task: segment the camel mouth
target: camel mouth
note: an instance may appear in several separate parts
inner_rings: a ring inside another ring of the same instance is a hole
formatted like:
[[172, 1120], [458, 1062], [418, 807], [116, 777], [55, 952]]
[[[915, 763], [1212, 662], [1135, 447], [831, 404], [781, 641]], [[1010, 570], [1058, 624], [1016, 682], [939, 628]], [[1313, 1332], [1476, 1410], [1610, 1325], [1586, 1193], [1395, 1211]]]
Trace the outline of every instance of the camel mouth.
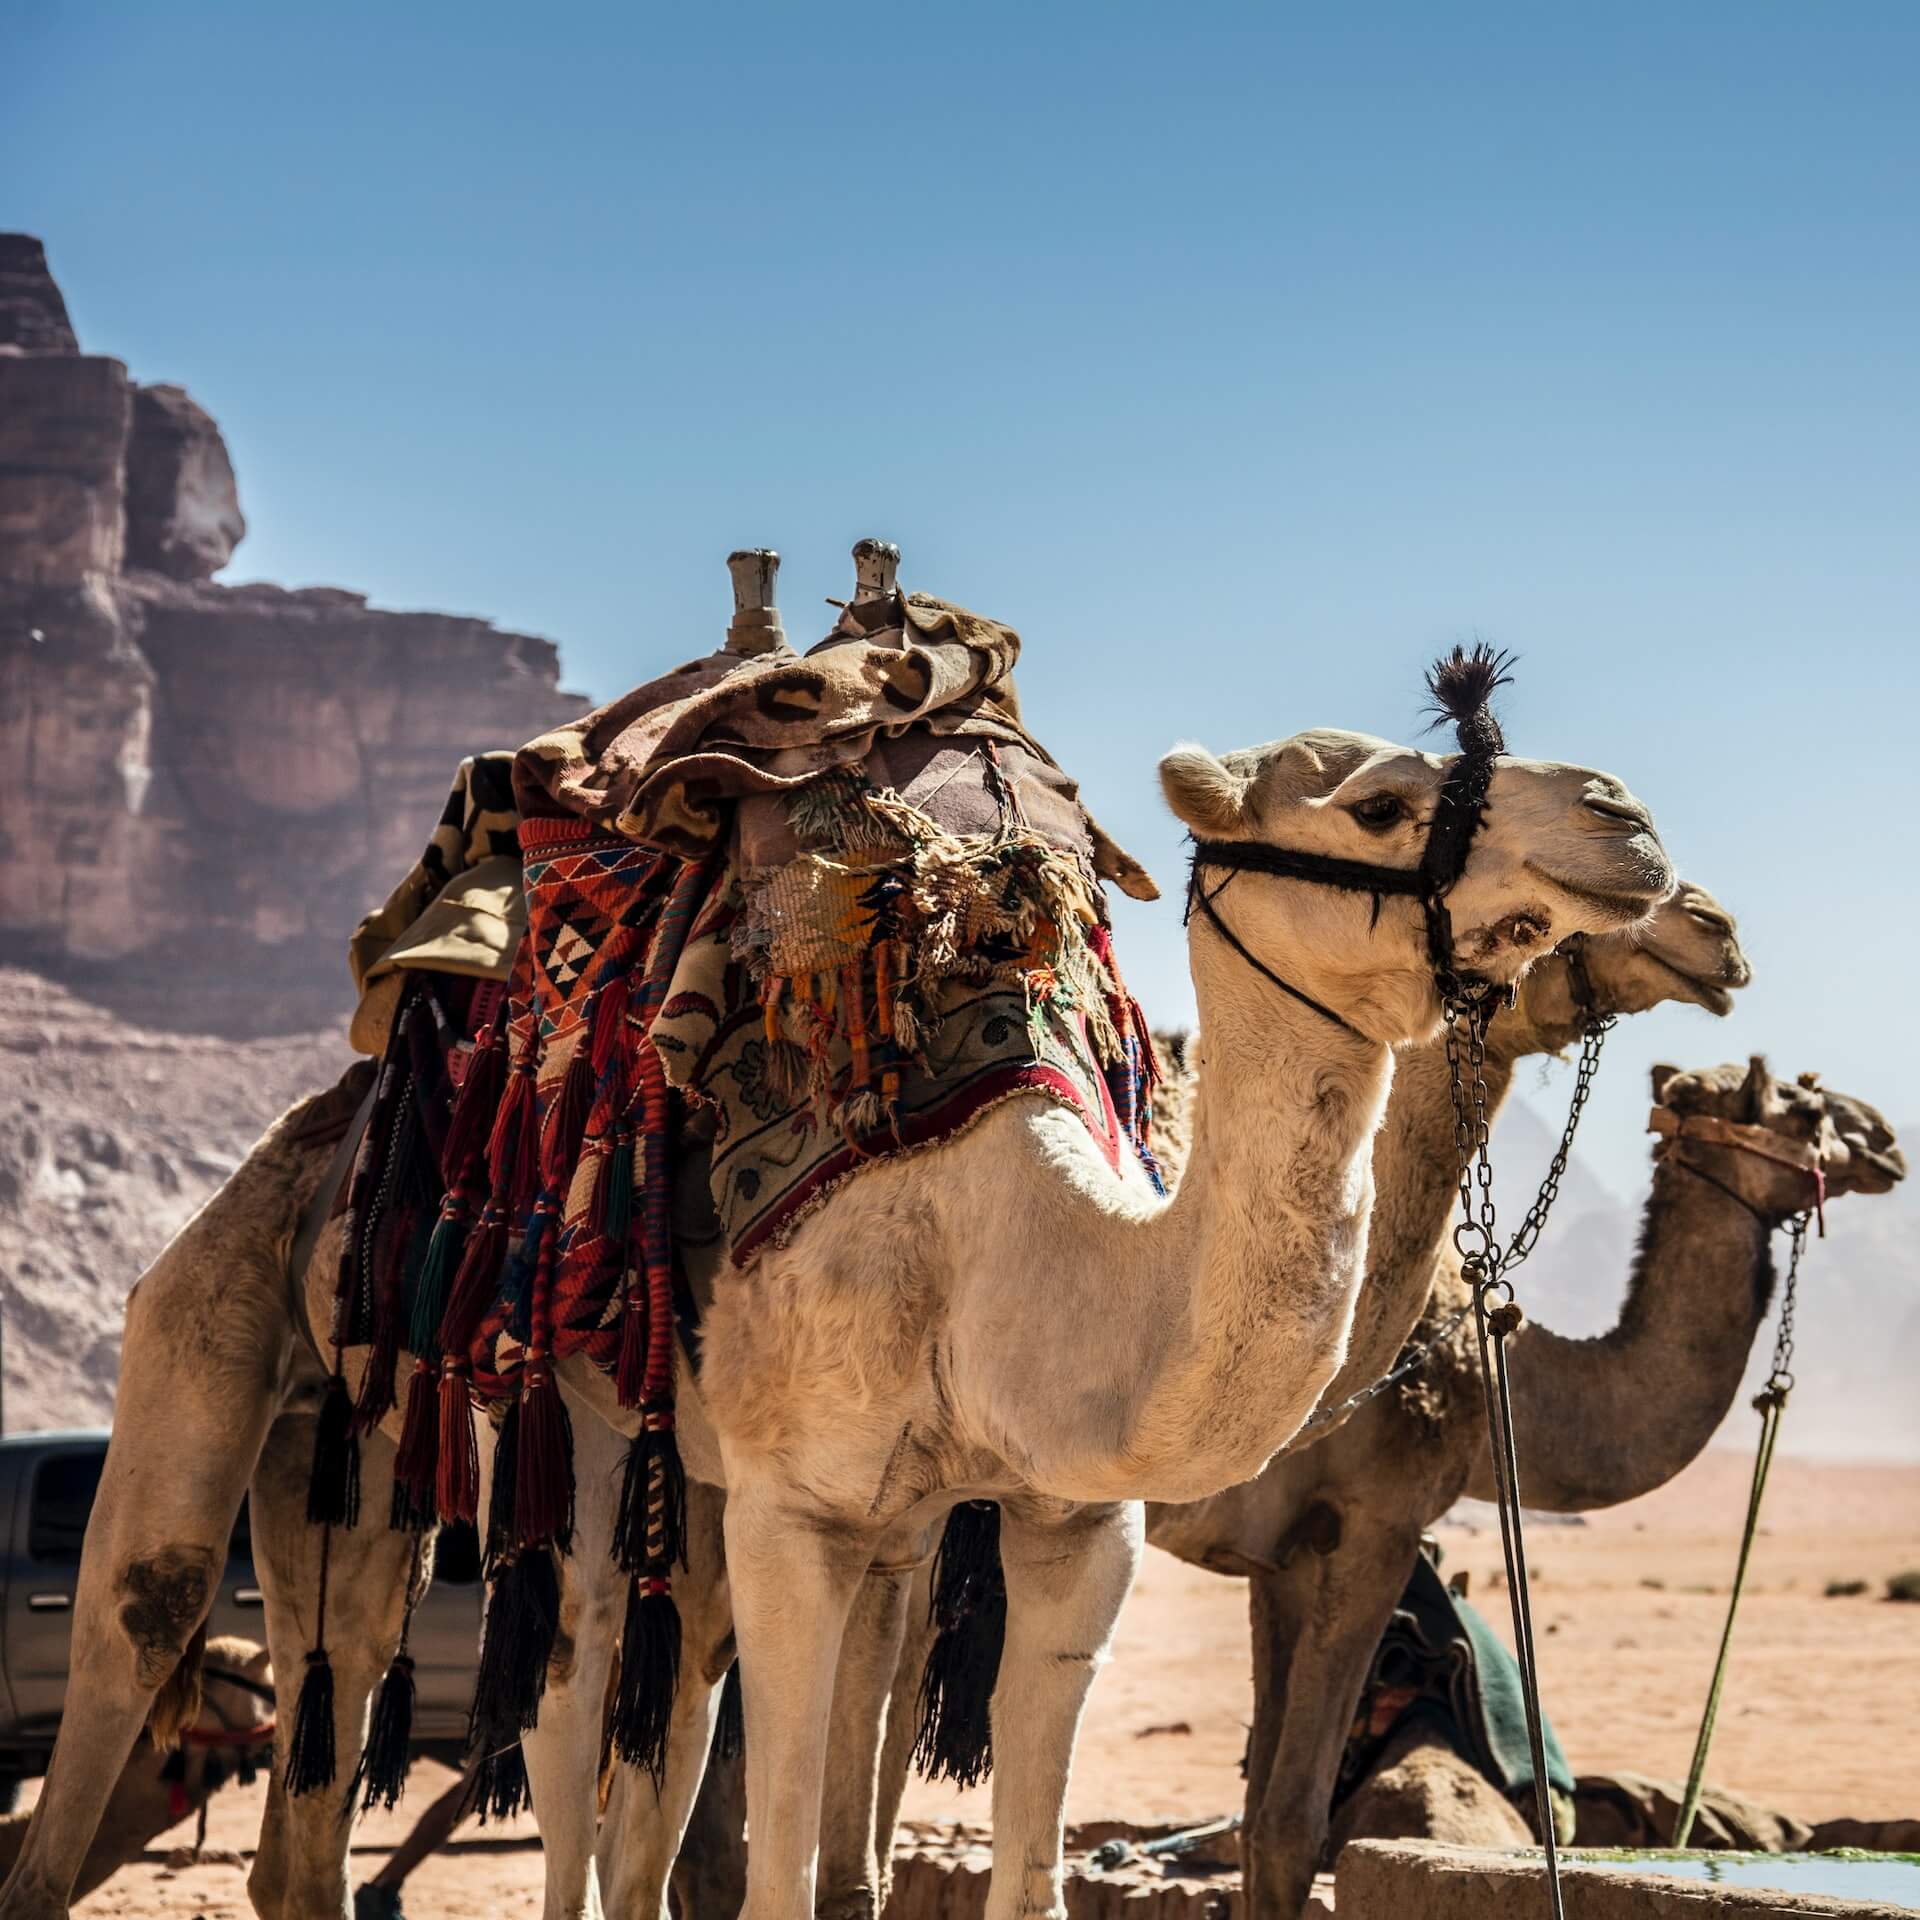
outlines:
[[1688, 997], [1718, 1017], [1724, 1017], [1732, 1011], [1734, 1003], [1733, 992], [1723, 981], [1691, 972], [1648, 946], [1643, 946], [1642, 953], [1660, 969], [1682, 985]]
[[1605, 889], [1574, 881], [1529, 859], [1524, 863], [1526, 870], [1563, 893], [1596, 909], [1625, 926], [1641, 921], [1670, 894], [1670, 880], [1655, 887], [1650, 881], [1643, 890]]
[[1905, 1180], [1907, 1171], [1904, 1153], [1898, 1147], [1880, 1151], [1854, 1146], [1851, 1155], [1867, 1170], [1868, 1178], [1857, 1178], [1856, 1183], [1863, 1192], [1886, 1193]]

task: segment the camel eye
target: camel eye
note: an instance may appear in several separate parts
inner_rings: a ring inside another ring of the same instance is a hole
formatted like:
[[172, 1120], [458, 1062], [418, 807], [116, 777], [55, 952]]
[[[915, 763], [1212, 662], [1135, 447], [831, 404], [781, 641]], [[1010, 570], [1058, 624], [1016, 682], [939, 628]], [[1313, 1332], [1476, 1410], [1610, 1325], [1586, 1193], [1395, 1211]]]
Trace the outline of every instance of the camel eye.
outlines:
[[1384, 830], [1402, 818], [1404, 814], [1403, 804], [1398, 796], [1390, 792], [1381, 792], [1358, 801], [1351, 809], [1352, 816], [1361, 826], [1374, 831]]

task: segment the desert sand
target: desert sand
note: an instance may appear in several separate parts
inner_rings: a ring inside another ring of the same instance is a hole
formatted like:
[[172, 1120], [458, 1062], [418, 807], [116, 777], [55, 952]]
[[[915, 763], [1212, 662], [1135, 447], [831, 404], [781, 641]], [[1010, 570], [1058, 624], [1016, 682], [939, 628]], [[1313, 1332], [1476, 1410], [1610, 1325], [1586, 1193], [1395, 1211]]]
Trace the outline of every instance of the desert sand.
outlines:
[[[1711, 1774], [1715, 1780], [1809, 1820], [1920, 1816], [1920, 1727], [1911, 1710], [1920, 1669], [1920, 1608], [1879, 1599], [1889, 1574], [1920, 1564], [1920, 1467], [1815, 1465], [1784, 1458], [1776, 1467], [1742, 1618]], [[1536, 1524], [1530, 1535], [1547, 1704], [1576, 1769], [1683, 1775], [1724, 1609], [1750, 1462], [1732, 1451], [1709, 1453], [1662, 1492], [1574, 1526]], [[1244, 1588], [1150, 1552], [1121, 1623], [1114, 1661], [1097, 1682], [1069, 1798], [1070, 1819], [1193, 1820], [1235, 1808], [1250, 1692]], [[214, 1804], [208, 1839], [227, 1856], [176, 1868], [158, 1847], [75, 1910], [85, 1916], [190, 1916], [244, 1920], [246, 1857], [257, 1833], [263, 1789], [227, 1792]], [[465, 1835], [407, 1882], [407, 1912], [460, 1919], [539, 1912], [540, 1854], [531, 1820]], [[1504, 1626], [1505, 1596], [1492, 1581], [1501, 1556], [1490, 1515], [1468, 1510], [1441, 1529], [1449, 1570], [1465, 1567], [1489, 1616]], [[450, 1775], [423, 1762], [399, 1813], [367, 1820], [355, 1835], [354, 1878], [365, 1879]], [[915, 1783], [906, 1810], [915, 1820], [986, 1822], [988, 1789], [962, 1794]], [[1866, 1580], [1866, 1596], [1825, 1599], [1828, 1582]]]

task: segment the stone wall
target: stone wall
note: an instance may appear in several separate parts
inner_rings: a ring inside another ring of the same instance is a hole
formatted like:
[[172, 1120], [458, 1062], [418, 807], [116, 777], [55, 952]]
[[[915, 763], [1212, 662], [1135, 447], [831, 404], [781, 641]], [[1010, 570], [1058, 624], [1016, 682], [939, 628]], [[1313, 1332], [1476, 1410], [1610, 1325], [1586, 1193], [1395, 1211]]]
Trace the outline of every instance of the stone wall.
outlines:
[[586, 704], [561, 690], [554, 644], [451, 615], [379, 611], [349, 591], [216, 583], [246, 531], [229, 454], [215, 421], [178, 386], [137, 384], [118, 360], [81, 353], [39, 241], [0, 234], [0, 958], [121, 973], [192, 959], [204, 986], [307, 975], [342, 983], [345, 932], [411, 865], [463, 754], [521, 742]]

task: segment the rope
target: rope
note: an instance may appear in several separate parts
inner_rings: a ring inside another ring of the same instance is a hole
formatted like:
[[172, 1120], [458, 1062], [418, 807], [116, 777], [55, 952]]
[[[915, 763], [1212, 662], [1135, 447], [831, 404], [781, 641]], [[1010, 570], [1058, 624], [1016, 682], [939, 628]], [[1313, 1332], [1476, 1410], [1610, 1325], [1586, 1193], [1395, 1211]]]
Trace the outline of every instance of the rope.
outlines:
[[1671, 1844], [1677, 1849], [1686, 1847], [1703, 1798], [1704, 1776], [1722, 1697], [1734, 1631], [1782, 1416], [1794, 1379], [1790, 1370], [1797, 1275], [1804, 1250], [1809, 1216], [1803, 1212], [1791, 1221], [1792, 1247], [1770, 1377], [1753, 1404], [1762, 1419], [1745, 1523], [1714, 1669], [1695, 1745], [1685, 1793]]

